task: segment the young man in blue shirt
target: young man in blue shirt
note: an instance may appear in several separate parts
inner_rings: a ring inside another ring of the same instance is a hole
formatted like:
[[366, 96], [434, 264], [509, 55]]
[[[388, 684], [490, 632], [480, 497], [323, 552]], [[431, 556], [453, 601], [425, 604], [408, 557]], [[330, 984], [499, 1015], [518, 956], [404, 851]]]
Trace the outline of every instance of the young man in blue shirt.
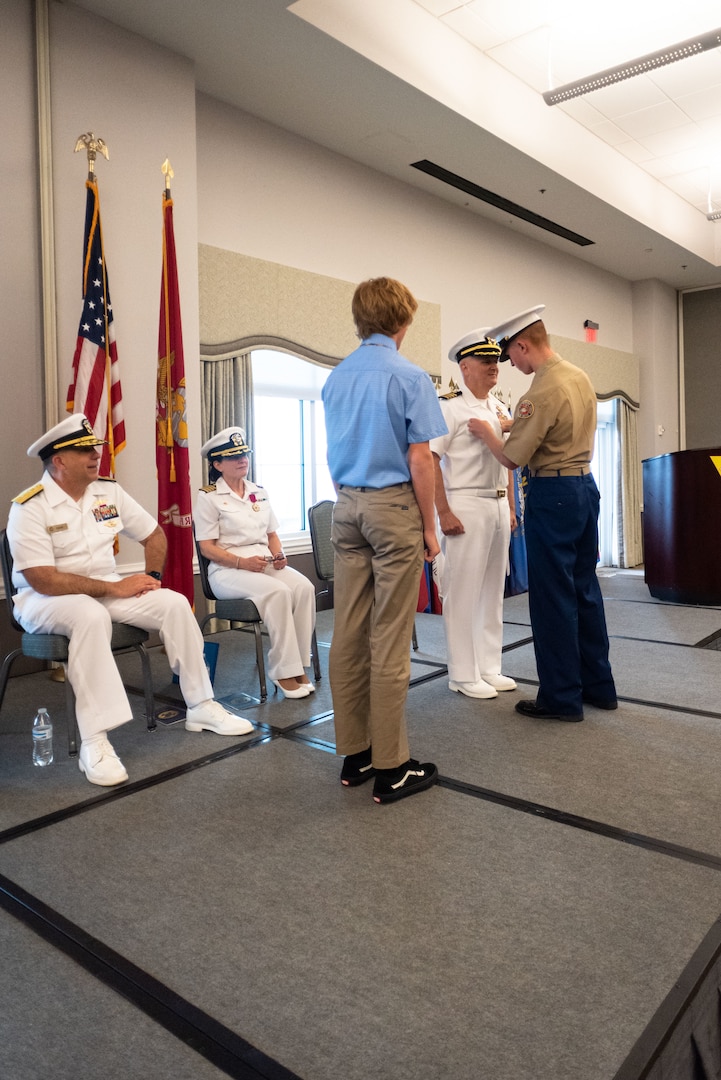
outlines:
[[378, 803], [391, 802], [430, 787], [437, 779], [437, 766], [410, 758], [404, 710], [410, 675], [410, 645], [423, 561], [432, 561], [439, 549], [435, 526], [433, 461], [428, 440], [448, 432], [430, 377], [398, 352], [418, 305], [405, 285], [386, 277], [362, 282], [354, 293], [352, 311], [361, 345], [330, 374], [323, 391], [330, 472], [338, 493], [331, 536], [335, 552], [334, 592], [335, 620], [329, 667], [334, 709], [337, 752], [345, 757], [340, 781], [351, 787], [375, 777], [373, 796]]

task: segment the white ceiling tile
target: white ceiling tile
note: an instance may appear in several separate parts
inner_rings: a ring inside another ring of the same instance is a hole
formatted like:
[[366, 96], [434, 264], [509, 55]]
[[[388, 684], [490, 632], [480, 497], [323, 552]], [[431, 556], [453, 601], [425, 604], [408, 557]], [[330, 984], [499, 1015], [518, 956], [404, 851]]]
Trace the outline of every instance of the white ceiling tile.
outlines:
[[721, 117], [721, 83], [693, 94], [683, 96], [676, 99], [677, 105], [692, 119], [696, 121]]
[[709, 151], [715, 150], [716, 156], [719, 156], [721, 149], [721, 118], [717, 117], [699, 121], [697, 125], [701, 133], [701, 143], [707, 147]]
[[606, 120], [601, 123], [590, 127], [591, 132], [599, 137], [609, 145], [614, 146], [628, 141], [628, 135], [615, 124], [612, 121]]
[[559, 109], [584, 126], [589, 127], [605, 122], [607, 118], [601, 113], [593, 107], [589, 98], [575, 98], [552, 107]]
[[637, 137], [639, 141], [649, 149], [654, 156], [661, 157], [672, 155], [688, 155], [690, 167], [695, 167], [699, 157], [705, 158], [706, 153], [701, 134], [696, 125], [690, 124], [679, 128], [653, 133]]
[[643, 164], [644, 169], [656, 177], [665, 177], [682, 173], [697, 169], [709, 169], [708, 156], [697, 150], [690, 151], [656, 155]]
[[697, 185], [692, 178], [684, 174], [667, 178], [664, 182], [667, 187], [694, 205], [705, 209], [708, 199], [708, 189], [706, 185]]
[[615, 146], [616, 150], [621, 153], [630, 160], [638, 164], [642, 164], [651, 160], [653, 156], [647, 148], [634, 140], [629, 140]]
[[586, 95], [592, 105], [610, 119], [655, 105], [668, 100], [659, 88], [652, 84], [646, 76], [638, 76], [606, 87]]
[[432, 14], [439, 17], [444, 15], [448, 12], [458, 7], [461, 0], [414, 0], [417, 4], [428, 11]]
[[515, 0], [511, 3], [498, 0], [473, 0], [467, 6], [472, 12], [504, 35], [504, 39], [509, 39], [544, 25], [548, 20], [548, 4], [534, 0]]
[[[668, 95], [674, 98], [696, 92], [716, 83], [721, 83], [721, 48], [693, 56], [678, 62], [667, 65], [649, 72], [647, 77]], [[721, 10], [719, 10], [719, 20], [721, 23]]]
[[645, 141], [648, 136], [682, 127], [694, 128], [696, 126], [689, 123], [688, 118], [672, 101], [667, 101], [623, 115], [618, 115], [614, 118], [617, 125], [631, 137]]
[[441, 21], [480, 50], [485, 51], [503, 42], [504, 38], [500, 32], [471, 11], [470, 7], [456, 7], [455, 9], [442, 17]]
[[487, 55], [517, 77], [541, 93], [549, 88], [548, 72], [544, 50], [537, 47], [537, 34], [532, 32], [487, 50]]
[[640, 163], [642, 168], [652, 176], [664, 182], [670, 176], [677, 175], [679, 171], [678, 162], [669, 158], [651, 158], [645, 162]]

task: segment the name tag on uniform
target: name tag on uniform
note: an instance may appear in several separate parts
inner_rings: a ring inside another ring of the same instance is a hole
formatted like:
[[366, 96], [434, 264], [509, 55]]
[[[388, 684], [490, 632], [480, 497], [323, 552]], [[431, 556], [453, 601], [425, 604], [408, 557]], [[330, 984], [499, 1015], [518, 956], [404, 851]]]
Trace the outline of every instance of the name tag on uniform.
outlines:
[[69, 528], [67, 523], [61, 523], [47, 527], [48, 534], [52, 534], [58, 532], [65, 531]]
[[108, 521], [118, 517], [118, 511], [114, 504], [102, 504], [97, 507], [93, 508], [93, 513], [95, 520], [99, 523]]

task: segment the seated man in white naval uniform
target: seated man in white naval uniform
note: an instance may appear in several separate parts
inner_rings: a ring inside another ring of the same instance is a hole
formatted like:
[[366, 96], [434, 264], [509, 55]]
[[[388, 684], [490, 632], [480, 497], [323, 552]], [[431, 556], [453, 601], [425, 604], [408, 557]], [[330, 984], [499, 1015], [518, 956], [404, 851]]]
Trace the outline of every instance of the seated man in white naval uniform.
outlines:
[[501, 674], [504, 587], [508, 564], [510, 532], [516, 526], [512, 476], [493, 456], [467, 429], [472, 417], [486, 421], [499, 437], [511, 422], [501, 402], [490, 393], [498, 380], [500, 346], [478, 328], [453, 345], [448, 357], [458, 364], [462, 379], [460, 391], [441, 397], [441, 407], [449, 432], [429, 442], [435, 465], [435, 500], [441, 533], [442, 564], [440, 582], [448, 660], [449, 689], [473, 698], [495, 698], [499, 691], [516, 690], [516, 682]]
[[[68, 675], [76, 697], [76, 716], [81, 739], [79, 766], [91, 783], [109, 787], [129, 779], [107, 736], [107, 732], [133, 718], [130, 707], [110, 646], [113, 620], [158, 631], [186, 703], [186, 730], [209, 730], [221, 735], [242, 735], [254, 730], [250, 721], [226, 711], [215, 699], [203, 656], [203, 636], [185, 596], [160, 586], [166, 551], [166, 539], [156, 520], [114, 481], [98, 477], [101, 444], [84, 414], [73, 414], [56, 425], [27, 449], [28, 456], [41, 458], [46, 468], [41, 481], [12, 500], [7, 532], [14, 563], [15, 611], [19, 622], [29, 632], [60, 633], [69, 636]], [[144, 547], [146, 571], [121, 578], [115, 565], [114, 540], [122, 532]]]

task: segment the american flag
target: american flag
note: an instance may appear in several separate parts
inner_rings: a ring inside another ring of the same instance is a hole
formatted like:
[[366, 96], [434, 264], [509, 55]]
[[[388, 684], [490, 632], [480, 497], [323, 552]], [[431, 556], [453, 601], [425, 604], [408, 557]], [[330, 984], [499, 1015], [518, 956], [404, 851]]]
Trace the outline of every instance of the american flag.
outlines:
[[104, 257], [97, 181], [88, 179], [86, 183], [87, 192], [83, 265], [83, 306], [73, 364], [72, 380], [68, 389], [66, 405], [68, 413], [85, 413], [97, 436], [107, 439], [107, 445], [102, 448], [100, 475], [114, 475], [115, 456], [125, 447], [125, 429], [122, 410], [122, 396], [107, 270]]

